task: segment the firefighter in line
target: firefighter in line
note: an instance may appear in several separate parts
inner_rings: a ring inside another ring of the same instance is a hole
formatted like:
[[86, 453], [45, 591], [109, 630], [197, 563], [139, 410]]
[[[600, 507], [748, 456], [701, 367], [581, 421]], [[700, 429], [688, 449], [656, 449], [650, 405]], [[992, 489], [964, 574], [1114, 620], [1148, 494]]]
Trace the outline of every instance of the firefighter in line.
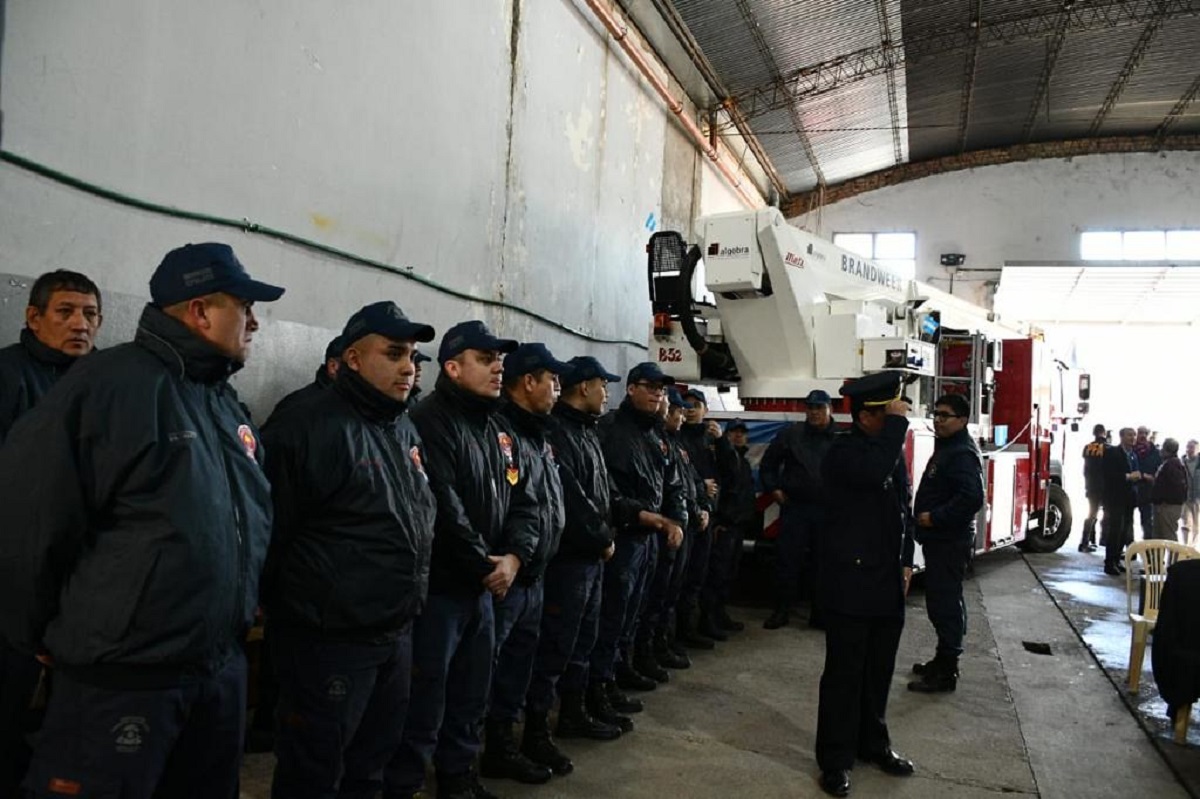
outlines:
[[822, 462], [832, 443], [835, 431], [832, 420], [830, 396], [823, 390], [812, 390], [805, 399], [805, 421], [789, 425], [774, 438], [763, 456], [759, 470], [763, 491], [771, 495], [780, 506], [780, 523], [776, 554], [775, 609], [762, 625], [766, 629], [777, 629], [788, 624], [792, 605], [802, 596], [808, 596], [810, 603], [809, 626], [820, 627], [821, 621], [815, 601], [814, 542], [825, 522], [825, 510], [821, 480]]
[[492, 796], [479, 782], [474, 762], [482, 747], [482, 731], [495, 651], [494, 598], [503, 599], [538, 548], [538, 505], [521, 473], [512, 437], [498, 419], [504, 356], [516, 349], [517, 342], [494, 336], [481, 320], [456, 324], [443, 335], [438, 354], [440, 368], [434, 392], [413, 410], [411, 417], [424, 444], [425, 467], [437, 504], [428, 599], [414, 627], [411, 698], [399, 749], [384, 773], [385, 799], [409, 798], [423, 788], [426, 765], [432, 762], [437, 775], [439, 799], [487, 799]]
[[1103, 462], [1105, 453], [1108, 447], [1107, 440], [1108, 435], [1104, 424], [1096, 424], [1093, 428], [1093, 440], [1083, 447], [1085, 493], [1089, 504], [1088, 514], [1085, 520], [1078, 551], [1088, 553], [1096, 551], [1096, 529], [1104, 486]]
[[[622, 690], [653, 690], [658, 682], [636, 671], [630, 663], [632, 653], [628, 647], [635, 637], [645, 581], [651, 576], [659, 543], [677, 550], [681, 544], [687, 515], [683, 488], [669, 458], [669, 447], [658, 428], [658, 410], [667, 386], [674, 382], [652, 361], [633, 366], [626, 378], [626, 396], [619, 408], [602, 419], [597, 429], [612, 485], [613, 514], [617, 530], [615, 554], [605, 569], [599, 637], [592, 654], [590, 681], [603, 687], [590, 689], [589, 695], [613, 691], [609, 684], [616, 680]], [[632, 723], [622, 723], [623, 732], [632, 730]]]
[[701, 608], [700, 631], [718, 641], [727, 639], [730, 633], [743, 631], [745, 623], [731, 619], [726, 607], [737, 573], [746, 531], [755, 520], [756, 496], [751, 467], [748, 461], [748, 430], [744, 422], [735, 419], [728, 424], [723, 432], [718, 428], [714, 437], [720, 489], [717, 511], [712, 524], [712, 544], [706, 581], [701, 594]]
[[285, 414], [264, 432], [275, 513], [273, 534], [263, 581], [263, 600], [271, 622], [268, 641], [279, 684], [273, 796], [279, 799], [374, 797], [382, 786], [382, 770], [397, 749], [409, 699], [413, 622], [425, 601], [436, 504], [425, 472], [422, 442], [406, 413], [415, 371], [413, 359], [418, 342], [432, 340], [434, 328], [408, 319], [395, 303], [384, 301], [368, 305], [350, 317], [339, 339], [344, 345], [335, 379], [297, 411]]
[[892, 371], [862, 377], [843, 386], [840, 392], [850, 400], [853, 428], [837, 436], [825, 458], [822, 475], [827, 494], [830, 522], [823, 528], [818, 549], [821, 560], [818, 570], [822, 609], [825, 616], [826, 657], [820, 684], [816, 753], [822, 790], [833, 796], [847, 796], [850, 791], [850, 772], [857, 757], [899, 777], [913, 774], [913, 763], [894, 752], [886, 722], [887, 699], [904, 622], [905, 600], [912, 574], [913, 541], [909, 483], [903, 451], [908, 426], [900, 376]]
[[505, 358], [503, 376], [505, 401], [498, 415], [513, 440], [519, 468], [537, 502], [537, 547], [503, 597], [493, 597], [495, 624], [495, 658], [486, 731], [486, 746], [479, 765], [484, 777], [507, 778], [530, 784], [541, 784], [552, 778], [552, 769], [527, 757], [518, 745], [514, 729], [524, 705], [537, 652], [543, 609], [543, 574], [557, 551], [564, 522], [562, 485], [554, 454], [547, 437], [550, 415], [560, 391], [559, 377], [570, 368], [541, 343], [524, 343]]
[[607, 385], [620, 380], [591, 356], [578, 356], [570, 360], [568, 372], [560, 376], [561, 394], [554, 408], [547, 435], [557, 462], [565, 510], [565, 523], [558, 551], [547, 566], [544, 581], [544, 602], [539, 642], [525, 704], [525, 723], [521, 749], [527, 757], [561, 776], [573, 772], [573, 762], [556, 745], [550, 733], [548, 717], [557, 694], [560, 700], [556, 733], [562, 739], [614, 740], [622, 734], [621, 722], [629, 722], [614, 709], [607, 688], [615, 684], [596, 683], [590, 708], [584, 704], [588, 684], [588, 663], [597, 638], [605, 563], [615, 552], [608, 473], [595, 427], [607, 404]]
[[[25, 324], [18, 342], [0, 350], [0, 446], [19, 417], [35, 406], [78, 359], [91, 353], [102, 322], [102, 303], [100, 289], [85, 275], [65, 269], [42, 274], [33, 284], [25, 311]], [[0, 796], [15, 796], [28, 764], [31, 752], [24, 739], [28, 726], [27, 712], [43, 669], [34, 657], [16, 651], [0, 639]]]
[[8, 643], [54, 668], [54, 688], [24, 787], [36, 795], [112, 794], [127, 797], [222, 797], [236, 794], [245, 720], [247, 670], [243, 642], [258, 603], [258, 581], [270, 534], [272, 509], [258, 433], [227, 379], [247, 361], [258, 326], [253, 304], [277, 300], [284, 290], [252, 279], [227, 244], [203, 243], [168, 252], [150, 279], [151, 300], [141, 315], [134, 341], [81, 360], [11, 431], [0, 455], [0, 514], [3, 530], [22, 532], [0, 538], [0, 561], [12, 566], [0, 586], [1, 628]]
[[701, 650], [713, 650], [717, 637], [726, 640], [727, 636], [716, 628], [700, 629], [700, 600], [708, 572], [713, 538], [712, 519], [716, 511], [719, 495], [716, 460], [716, 448], [727, 446], [717, 422], [706, 421], [707, 400], [700, 388], [691, 388], [685, 394], [685, 419], [678, 436], [703, 486], [697, 495], [698, 506], [708, 514], [708, 523], [701, 529], [693, 529], [693, 539], [689, 547], [688, 563], [676, 608], [676, 639], [686, 647]]
[[933, 424], [936, 437], [934, 452], [927, 463], [917, 492], [914, 507], [916, 540], [923, 548], [925, 592], [927, 614], [937, 634], [937, 647], [933, 660], [913, 665], [913, 672], [920, 678], [908, 684], [910, 690], [926, 693], [955, 691], [958, 675], [958, 660], [962, 652], [967, 620], [962, 588], [967, 566], [973, 552], [976, 530], [975, 519], [985, 500], [981, 455], [968, 429], [970, 410], [967, 400], [960, 394], [947, 394], [935, 400]]

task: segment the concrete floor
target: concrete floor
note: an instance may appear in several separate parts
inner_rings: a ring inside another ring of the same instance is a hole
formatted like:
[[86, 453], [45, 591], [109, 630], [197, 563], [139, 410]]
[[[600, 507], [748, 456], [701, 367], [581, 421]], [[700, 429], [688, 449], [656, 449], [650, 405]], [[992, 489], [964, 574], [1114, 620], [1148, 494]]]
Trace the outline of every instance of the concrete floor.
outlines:
[[[1069, 549], [1026, 561], [1017, 551], [998, 552], [977, 561], [976, 575], [966, 583], [970, 630], [957, 693], [935, 696], [916, 695], [905, 690], [910, 664], [931, 655], [935, 638], [926, 618], [919, 584], [910, 598], [908, 622], [901, 644], [889, 716], [895, 748], [917, 762], [917, 774], [909, 778], [893, 778], [863, 764], [852, 773], [854, 797], [983, 797], [1014, 793], [1045, 797], [1188, 797], [1189, 791], [1169, 767], [1140, 721], [1085, 644], [1090, 633], [1114, 674], [1124, 668], [1129, 634], [1118, 625], [1125, 598], [1101, 579], [1100, 560]], [[503, 797], [620, 797], [656, 799], [679, 797], [821, 797], [813, 753], [818, 686], [823, 659], [823, 637], [794, 620], [791, 627], [771, 632], [760, 628], [766, 609], [737, 608], [735, 613], [749, 628], [713, 653], [696, 654], [693, 669], [675, 673], [671, 682], [646, 696], [647, 711], [636, 717], [637, 731], [613, 743], [562, 742], [577, 764], [575, 773], [541, 787], [494, 781], [489, 786]], [[1041, 573], [1055, 596], [1072, 583], [1097, 584], [1087, 598], [1096, 601], [1081, 641], [1068, 619], [1084, 611], [1063, 613], [1038, 578]], [[267, 798], [272, 756], [248, 756], [241, 795], [246, 799]], [[1184, 778], [1200, 771], [1200, 750], [1159, 741], [1176, 750], [1169, 755]], [[1148, 664], [1142, 699], [1135, 706], [1153, 715], [1153, 681]], [[1032, 654], [1022, 646], [1026, 640], [1050, 644], [1051, 656]], [[1095, 625], [1111, 624], [1101, 636]]]

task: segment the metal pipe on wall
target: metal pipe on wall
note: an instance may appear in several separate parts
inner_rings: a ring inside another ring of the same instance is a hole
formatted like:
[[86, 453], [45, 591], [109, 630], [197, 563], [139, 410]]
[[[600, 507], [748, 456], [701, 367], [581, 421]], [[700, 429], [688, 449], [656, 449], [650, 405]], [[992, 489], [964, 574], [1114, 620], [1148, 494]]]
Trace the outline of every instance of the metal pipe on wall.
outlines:
[[628, 27], [617, 19], [599, 0], [585, 0], [586, 4], [601, 22], [653, 87], [694, 141], [696, 145], [715, 165], [750, 210], [762, 206], [762, 199], [748, 193], [740, 176], [725, 163], [716, 147], [711, 144], [695, 122], [685, 112], [684, 103], [672, 96], [666, 84], [654, 71], [644, 57], [628, 39]]

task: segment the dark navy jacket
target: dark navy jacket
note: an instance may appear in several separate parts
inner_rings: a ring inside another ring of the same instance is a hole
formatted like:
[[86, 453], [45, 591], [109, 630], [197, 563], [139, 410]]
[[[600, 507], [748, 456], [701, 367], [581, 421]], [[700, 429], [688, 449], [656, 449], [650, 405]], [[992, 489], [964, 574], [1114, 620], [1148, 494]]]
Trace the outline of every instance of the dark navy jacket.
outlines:
[[873, 617], [904, 615], [902, 567], [912, 565], [914, 548], [908, 472], [903, 455], [908, 423], [904, 417], [889, 415], [881, 435], [870, 437], [857, 428], [837, 435], [823, 463], [823, 480], [826, 487], [828, 523], [819, 529], [819, 589], [825, 609], [847, 615]]
[[610, 479], [596, 428], [599, 418], [560, 401], [554, 408], [549, 433], [549, 439], [559, 466], [565, 509], [565, 525], [557, 557], [598, 561], [614, 539], [611, 500], [612, 492]]
[[789, 504], [819, 504], [823, 502], [821, 471], [823, 460], [834, 440], [835, 428], [832, 422], [823, 429], [814, 428], [805, 422], [791, 424], [780, 432], [769, 445], [760, 463], [759, 474], [764, 492], [782, 491], [786, 494]]
[[557, 554], [564, 524], [563, 489], [556, 457], [547, 435], [550, 417], [534, 414], [509, 401], [502, 405], [499, 415], [514, 439], [523, 480], [527, 481], [529, 490], [537, 501], [537, 547], [531, 560], [523, 565], [517, 576], [518, 583], [531, 584], [543, 576], [549, 561]]
[[4, 441], [16, 420], [38, 403], [41, 399], [78, 358], [46, 346], [26, 327], [21, 331], [19, 343], [0, 349], [0, 445]]
[[226, 379], [240, 367], [155, 306], [146, 306], [133, 342], [81, 359], [49, 394], [14, 426], [0, 456], [0, 624], [9, 644], [29, 653], [44, 645], [61, 670], [93, 683], [150, 687], [217, 672], [241, 646], [258, 604], [258, 583], [271, 530], [270, 486], [260, 466], [263, 455], [256, 430]]
[[307, 412], [285, 414], [263, 431], [267, 449], [266, 472], [271, 481], [275, 513], [274, 532], [263, 582], [263, 599], [271, 623], [302, 628], [329, 638], [367, 642], [393, 640], [421, 610], [427, 593], [436, 504], [426, 476], [422, 443], [401, 402], [390, 399], [346, 367], [332, 386], [311, 399]]
[[927, 511], [932, 516], [932, 527], [915, 527], [915, 535], [918, 542], [964, 542], [974, 540], [976, 517], [985, 500], [980, 451], [965, 427], [951, 438], [936, 438], [934, 452], [927, 464], [916, 494], [913, 512], [915, 517]]
[[637, 518], [640, 511], [660, 513], [686, 527], [688, 518], [684, 489], [668, 444], [658, 425], [657, 416], [638, 412], [626, 399], [617, 410], [602, 418], [598, 426], [598, 432], [612, 483], [614, 513], [619, 533], [644, 534], [655, 531], [638, 525]]

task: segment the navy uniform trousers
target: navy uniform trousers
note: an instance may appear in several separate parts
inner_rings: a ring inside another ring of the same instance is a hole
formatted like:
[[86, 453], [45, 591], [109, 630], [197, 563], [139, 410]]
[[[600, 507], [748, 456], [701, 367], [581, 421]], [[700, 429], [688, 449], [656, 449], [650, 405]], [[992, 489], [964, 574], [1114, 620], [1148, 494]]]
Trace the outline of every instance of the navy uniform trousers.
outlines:
[[602, 561], [564, 558], [550, 561], [544, 580], [544, 601], [539, 642], [527, 696], [527, 713], [538, 715], [548, 713], [553, 707], [556, 694], [582, 694], [587, 686], [590, 658], [598, 636], [604, 567]]
[[963, 583], [973, 544], [973, 538], [959, 541], [928, 541], [922, 544], [925, 561], [924, 576], [927, 614], [937, 634], [938, 641], [936, 653], [940, 656], [956, 659], [963, 653], [963, 641], [967, 626], [967, 613], [963, 595]]
[[650, 558], [657, 553], [655, 535], [651, 533], [636, 532], [631, 534], [621, 534], [616, 538], [614, 556], [605, 564], [598, 638], [590, 659], [590, 681], [607, 682], [614, 680], [616, 664], [623, 641], [632, 644], [647, 572], [654, 562]]
[[29, 707], [37, 687], [42, 667], [34, 657], [14, 650], [6, 643], [0, 640], [0, 797], [15, 797], [30, 760], [31, 751], [26, 739], [30, 714]]
[[383, 769], [397, 750], [409, 701], [412, 654], [412, 624], [408, 625], [395, 641], [364, 643], [330, 640], [312, 631], [270, 628], [266, 634], [278, 680], [276, 764], [272, 789], [273, 799], [372, 799], [382, 787]]
[[54, 688], [25, 783], [26, 795], [38, 799], [60, 799], [64, 796], [119, 797], [123, 799], [236, 799], [245, 727], [247, 666], [244, 654], [239, 649], [217, 674], [160, 688], [138, 690], [105, 688], [82, 682], [61, 671], [55, 671]]
[[513, 583], [503, 600], [494, 599], [495, 635], [495, 658], [488, 718], [497, 721], [517, 723], [525, 702], [538, 650], [544, 600], [544, 586], [542, 580], [526, 585]]

